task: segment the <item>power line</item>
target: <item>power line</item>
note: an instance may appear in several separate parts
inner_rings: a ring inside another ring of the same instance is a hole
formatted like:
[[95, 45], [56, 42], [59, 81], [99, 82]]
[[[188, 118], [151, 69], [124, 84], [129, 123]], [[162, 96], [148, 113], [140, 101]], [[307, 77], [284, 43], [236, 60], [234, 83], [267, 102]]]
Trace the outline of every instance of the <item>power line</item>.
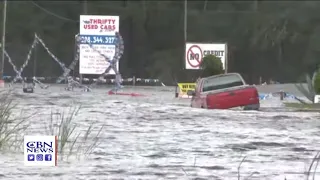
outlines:
[[56, 17], [57, 18], [68, 21], [75, 22], [80, 22], [69, 18], [64, 17], [50, 11], [45, 8], [44, 8], [33, 1], [31, 1], [31, 3], [40, 9], [48, 14], [49, 14]]

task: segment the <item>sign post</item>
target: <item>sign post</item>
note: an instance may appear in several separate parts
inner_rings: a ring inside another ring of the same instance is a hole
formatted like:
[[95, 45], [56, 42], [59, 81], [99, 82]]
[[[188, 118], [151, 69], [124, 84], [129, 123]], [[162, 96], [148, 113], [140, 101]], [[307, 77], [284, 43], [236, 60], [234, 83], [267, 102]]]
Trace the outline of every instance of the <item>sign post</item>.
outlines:
[[222, 44], [212, 43], [186, 43], [185, 56], [185, 68], [188, 69], [200, 69], [200, 66], [204, 56], [212, 54], [220, 58], [223, 66], [223, 68], [227, 73], [227, 45], [226, 43]]
[[[80, 31], [79, 35], [81, 39], [80, 47], [79, 70], [79, 74], [95, 74], [99, 75], [105, 72], [105, 71], [110, 65], [101, 54], [102, 54], [110, 59], [114, 57], [115, 53], [116, 37], [116, 32], [119, 32], [119, 16], [111, 16], [89, 15], [80, 15]], [[112, 68], [108, 73], [114, 75], [115, 73]], [[119, 63], [117, 63], [117, 70], [119, 70]]]

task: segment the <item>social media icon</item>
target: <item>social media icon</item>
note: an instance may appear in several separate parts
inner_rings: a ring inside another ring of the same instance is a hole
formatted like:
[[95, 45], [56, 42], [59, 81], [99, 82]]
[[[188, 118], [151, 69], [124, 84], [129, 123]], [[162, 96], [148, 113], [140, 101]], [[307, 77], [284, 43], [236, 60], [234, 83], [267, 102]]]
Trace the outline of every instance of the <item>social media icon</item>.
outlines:
[[52, 161], [52, 155], [50, 154], [45, 154], [45, 161]]
[[36, 156], [36, 160], [39, 161], [43, 161], [43, 154], [37, 154]]
[[28, 154], [28, 161], [35, 161], [35, 157], [34, 154]]

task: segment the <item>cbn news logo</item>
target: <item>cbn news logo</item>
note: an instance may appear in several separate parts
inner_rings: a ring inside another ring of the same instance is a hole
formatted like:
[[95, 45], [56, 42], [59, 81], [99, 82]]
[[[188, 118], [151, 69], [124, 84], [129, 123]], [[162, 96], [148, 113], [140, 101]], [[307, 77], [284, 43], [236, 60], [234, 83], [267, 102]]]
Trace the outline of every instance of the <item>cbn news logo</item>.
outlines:
[[56, 166], [57, 162], [57, 136], [24, 136], [24, 164], [27, 166]]

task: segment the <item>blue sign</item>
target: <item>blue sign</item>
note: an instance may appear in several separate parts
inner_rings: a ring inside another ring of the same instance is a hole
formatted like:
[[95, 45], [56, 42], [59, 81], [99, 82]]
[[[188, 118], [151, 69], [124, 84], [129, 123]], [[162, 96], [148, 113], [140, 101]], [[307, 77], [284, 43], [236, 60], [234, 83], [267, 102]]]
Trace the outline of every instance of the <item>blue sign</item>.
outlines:
[[79, 36], [81, 40], [81, 44], [91, 44], [108, 45], [115, 45], [116, 43], [116, 37], [114, 36], [97, 35], [96, 35], [81, 35]]

